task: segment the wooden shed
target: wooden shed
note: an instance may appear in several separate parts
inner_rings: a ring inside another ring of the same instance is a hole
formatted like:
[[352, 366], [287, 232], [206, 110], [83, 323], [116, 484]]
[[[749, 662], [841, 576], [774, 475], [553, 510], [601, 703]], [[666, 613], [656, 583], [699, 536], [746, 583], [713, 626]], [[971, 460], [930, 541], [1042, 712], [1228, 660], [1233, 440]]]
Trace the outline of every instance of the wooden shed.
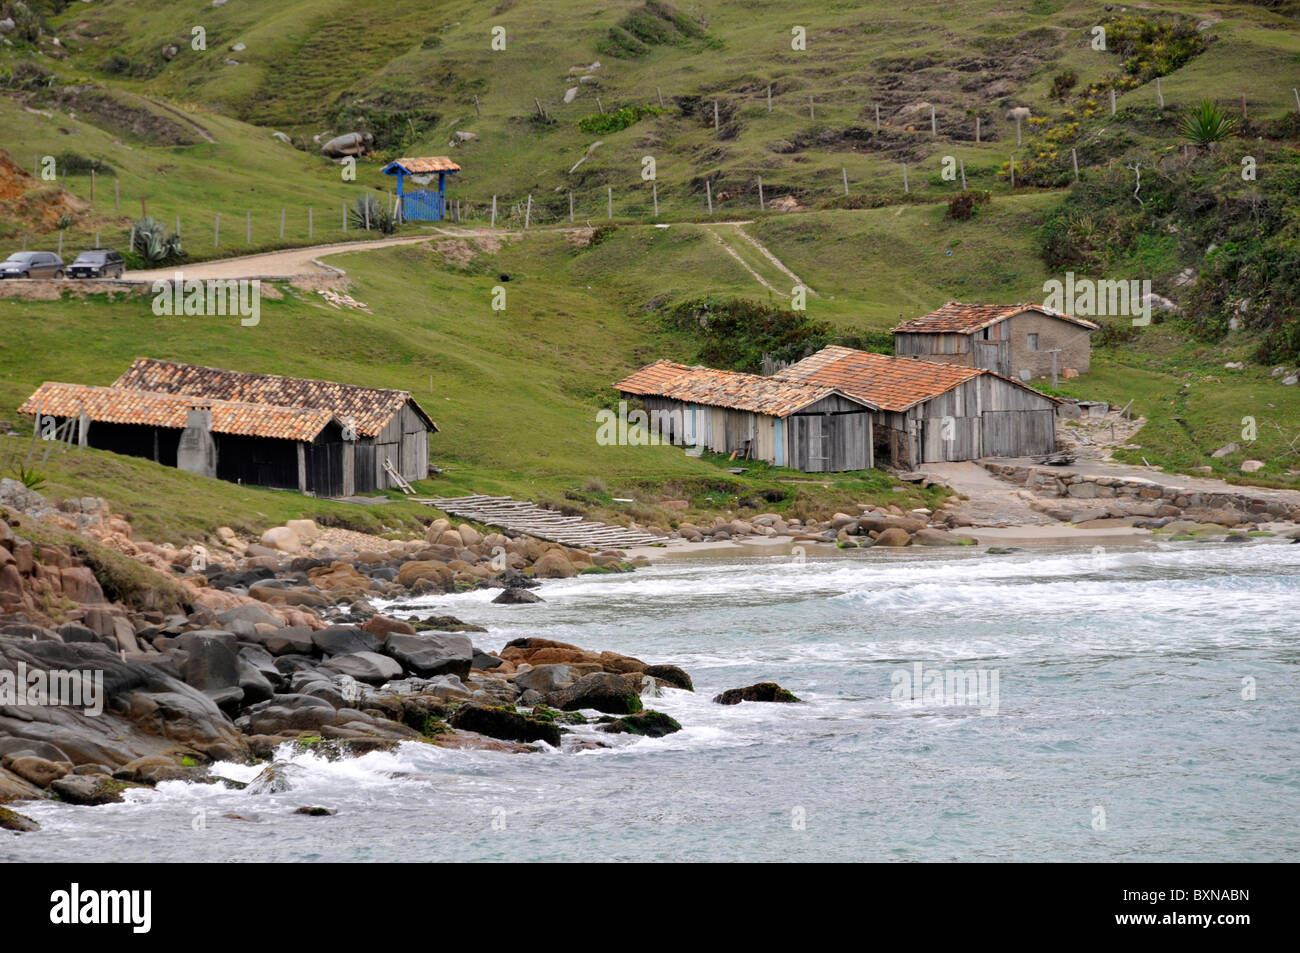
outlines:
[[408, 392], [325, 381], [236, 371], [138, 357], [112, 386], [203, 399], [329, 412], [340, 423], [342, 439], [328, 452], [330, 459], [321, 461], [322, 473], [317, 485], [329, 485], [331, 497], [400, 486], [393, 473], [408, 481], [426, 478], [429, 472], [429, 434], [438, 431], [435, 423]]
[[648, 415], [650, 427], [663, 441], [723, 453], [738, 451], [739, 455], [809, 472], [846, 471], [872, 467], [872, 404], [832, 386], [815, 385], [755, 375], [659, 361], [614, 384], [624, 398], [639, 399]]
[[988, 456], [1022, 456], [1054, 452], [1057, 399], [985, 369], [881, 355], [832, 345], [776, 373], [775, 379], [829, 387], [874, 406], [873, 459], [876, 465], [910, 469], [922, 463], [965, 460]]
[[981, 305], [950, 302], [922, 317], [899, 324], [893, 331], [895, 355], [989, 370], [1004, 376], [1025, 379], [1046, 376], [1059, 369], [1067, 377], [1090, 370], [1090, 335], [1100, 328], [1095, 323], [1036, 304]]

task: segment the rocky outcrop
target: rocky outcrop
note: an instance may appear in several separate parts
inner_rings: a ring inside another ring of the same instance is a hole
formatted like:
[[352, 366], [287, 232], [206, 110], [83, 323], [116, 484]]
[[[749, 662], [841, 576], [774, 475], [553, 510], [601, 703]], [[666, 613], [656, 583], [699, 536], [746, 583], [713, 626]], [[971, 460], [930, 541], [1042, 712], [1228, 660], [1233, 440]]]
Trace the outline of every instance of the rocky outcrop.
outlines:
[[773, 682], [760, 682], [746, 687], [727, 690], [713, 698], [713, 702], [724, 705], [733, 705], [738, 704], [742, 701], [792, 703], [801, 701], [795, 695]]

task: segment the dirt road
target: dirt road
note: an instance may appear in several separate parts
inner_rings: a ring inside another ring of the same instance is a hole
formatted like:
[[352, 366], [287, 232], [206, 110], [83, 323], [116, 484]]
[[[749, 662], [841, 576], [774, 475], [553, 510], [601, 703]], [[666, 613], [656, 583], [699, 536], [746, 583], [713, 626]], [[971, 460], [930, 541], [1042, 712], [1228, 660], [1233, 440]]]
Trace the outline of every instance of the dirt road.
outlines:
[[173, 278], [176, 271], [181, 271], [186, 278], [203, 279], [275, 278], [286, 279], [305, 275], [322, 276], [335, 275], [335, 271], [320, 266], [314, 260], [333, 255], [429, 241], [436, 236], [427, 235], [410, 238], [395, 238], [314, 246], [255, 255], [188, 264], [181, 267], [127, 272], [126, 280], [150, 281]]

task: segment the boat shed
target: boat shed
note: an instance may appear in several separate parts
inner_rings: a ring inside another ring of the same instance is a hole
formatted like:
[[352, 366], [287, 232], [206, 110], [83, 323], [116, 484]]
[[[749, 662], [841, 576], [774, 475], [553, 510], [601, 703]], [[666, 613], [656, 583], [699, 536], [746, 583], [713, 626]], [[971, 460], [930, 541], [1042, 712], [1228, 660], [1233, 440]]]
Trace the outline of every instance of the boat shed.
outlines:
[[874, 406], [873, 457], [875, 465], [911, 469], [923, 463], [969, 460], [987, 456], [1020, 456], [1050, 453], [1056, 449], [1056, 399], [989, 370], [910, 358], [893, 357], [832, 345], [776, 373], [775, 379], [832, 388]]
[[755, 459], [808, 472], [863, 470], [872, 467], [872, 403], [830, 386], [782, 380], [750, 374], [659, 361], [645, 367], [614, 385], [624, 399], [639, 399], [646, 412], [652, 434], [667, 442]]

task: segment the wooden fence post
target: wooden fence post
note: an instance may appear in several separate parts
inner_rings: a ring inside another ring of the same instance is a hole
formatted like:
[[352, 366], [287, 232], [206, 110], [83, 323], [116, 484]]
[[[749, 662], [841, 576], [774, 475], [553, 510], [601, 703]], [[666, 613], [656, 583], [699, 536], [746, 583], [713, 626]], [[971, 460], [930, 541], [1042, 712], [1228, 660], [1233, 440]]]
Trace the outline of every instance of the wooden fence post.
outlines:
[[607, 186], [607, 214], [608, 220], [612, 221], [612, 186]]
[[219, 212], [215, 214], [214, 223], [214, 247], [219, 247], [219, 232], [220, 214]]
[[842, 175], [844, 192], [845, 196], [849, 196], [849, 188], [847, 178], [847, 172], [845, 167], [842, 167]]
[[1015, 185], [1015, 163], [1014, 156], [1010, 156], [1010, 186], [1014, 191]]
[[95, 170], [92, 166], [90, 170], [90, 202], [93, 206], [95, 195]]
[[809, 101], [810, 121], [815, 121], [815, 113], [814, 100], [812, 95], [809, 96]]
[[494, 194], [492, 198], [491, 215], [490, 227], [495, 227], [495, 221], [497, 213], [497, 196]]
[[878, 133], [880, 129], [881, 120], [880, 119], [880, 108], [878, 102], [875, 106], [875, 122], [876, 132]]
[[931, 112], [931, 126], [932, 136], [937, 136], [937, 123], [935, 107], [931, 104], [930, 114]]
[[1157, 76], [1155, 82], [1155, 89], [1158, 108], [1163, 109], [1164, 107], [1164, 100], [1161, 88], [1161, 81], [1159, 76]]
[[710, 217], [713, 213], [713, 208], [711, 194], [711, 182], [706, 179], [706, 198], [708, 205], [708, 210]]
[[767, 86], [767, 109], [770, 114], [772, 111], [772, 87], [770, 83]]
[[903, 179], [904, 183], [905, 193], [909, 193], [910, 190], [908, 182], [907, 169], [907, 164], [902, 162]]
[[1110, 104], [1110, 113], [1113, 117], [1116, 113], [1116, 93], [1113, 87], [1109, 90]]
[[[345, 201], [342, 205], [342, 230], [345, 234], [347, 230], [347, 221], [348, 217], [347, 212], [347, 204]], [[284, 217], [284, 212], [282, 208], [280, 235], [283, 239]]]
[[981, 117], [977, 116], [976, 119], [975, 140], [976, 144], [980, 144], [981, 140]]
[[653, 208], [654, 209], [653, 216], [657, 218], [659, 213], [658, 211], [657, 190], [657, 182], [652, 181], [652, 186]]
[[120, 184], [119, 180], [116, 176], [114, 179], [114, 193], [115, 211], [120, 211]]
[[765, 205], [762, 180], [761, 175], [757, 177], [759, 199], [760, 205], [760, 210], [765, 210]]
[[602, 116], [604, 114], [603, 105], [601, 102], [600, 98], [598, 95], [595, 97], [599, 112]]
[[527, 229], [530, 223], [531, 209], [532, 200], [531, 199], [531, 193], [529, 193], [527, 201], [526, 214], [524, 228]]
[[481, 118], [481, 109], [478, 97], [476, 94], [473, 98], [474, 100], [475, 108], [477, 117]]
[[[286, 213], [284, 208], [282, 207], [280, 219], [279, 232], [279, 238], [283, 241], [285, 228], [285, 219]], [[344, 219], [346, 222], [346, 202], [344, 205]]]
[[574, 197], [571, 189], [569, 192], [569, 220], [572, 225], [574, 221]]
[[311, 239], [313, 235], [313, 208], [309, 204], [308, 209], [308, 238]]
[[718, 101], [715, 99], [713, 103], [714, 109], [713, 108], [714, 116], [714, 123], [715, 133], [719, 131], [719, 108]]
[[1074, 177], [1075, 181], [1079, 181], [1079, 172], [1077, 154], [1077, 149], [1072, 148], [1071, 153]]
[[1018, 115], [1016, 119], [1017, 139], [1017, 145], [1019, 148], [1022, 144], [1022, 120]]
[[663, 109], [663, 99], [661, 89], [657, 85], [656, 90], [659, 107]]
[[959, 158], [959, 164], [963, 191], [967, 190], [967, 184], [964, 169], [964, 160]]

